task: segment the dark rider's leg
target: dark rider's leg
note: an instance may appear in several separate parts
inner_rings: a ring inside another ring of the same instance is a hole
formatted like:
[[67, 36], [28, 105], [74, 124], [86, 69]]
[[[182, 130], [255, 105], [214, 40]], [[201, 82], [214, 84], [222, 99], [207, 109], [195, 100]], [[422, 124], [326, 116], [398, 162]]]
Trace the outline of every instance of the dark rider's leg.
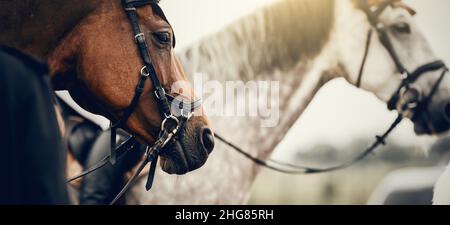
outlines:
[[48, 81], [47, 66], [13, 49], [1, 47], [0, 52], [0, 115], [2, 127], [0, 133], [0, 182], [0, 204], [70, 204], [67, 192], [67, 186], [65, 182], [65, 151], [62, 147], [61, 140], [52, 98], [52, 92]]

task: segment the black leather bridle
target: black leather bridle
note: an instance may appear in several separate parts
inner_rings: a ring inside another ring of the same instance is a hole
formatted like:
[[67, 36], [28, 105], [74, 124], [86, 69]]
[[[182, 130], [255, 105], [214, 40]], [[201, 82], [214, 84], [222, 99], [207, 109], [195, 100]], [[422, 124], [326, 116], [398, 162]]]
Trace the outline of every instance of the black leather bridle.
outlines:
[[439, 78], [435, 83], [429, 94], [424, 98], [420, 99], [420, 96], [404, 105], [400, 110], [403, 111], [407, 110], [416, 112], [415, 115], [418, 115], [426, 110], [427, 105], [436, 91], [443, 78], [448, 70], [444, 62], [440, 60], [437, 60], [423, 65], [417, 68], [415, 71], [411, 72], [407, 70], [399, 58], [388, 36], [386, 25], [379, 21], [379, 17], [384, 10], [389, 6], [393, 6], [397, 0], [385, 0], [378, 5], [373, 10], [367, 0], [359, 0], [359, 5], [366, 15], [371, 25], [371, 27], [368, 32], [365, 53], [361, 65], [356, 83], [357, 88], [361, 86], [361, 82], [370, 46], [373, 30], [377, 33], [380, 41], [391, 57], [398, 71], [402, 76], [402, 80], [400, 85], [394, 94], [393, 94], [388, 102], [388, 108], [392, 110], [396, 109], [402, 95], [412, 89], [411, 85], [423, 74], [432, 71], [443, 69], [443, 72]]
[[[68, 180], [68, 182], [78, 179], [103, 167], [108, 163], [115, 164], [117, 159], [133, 148], [138, 142], [131, 136], [124, 142], [117, 147], [116, 144], [117, 129], [121, 128], [126, 125], [129, 118], [134, 111], [144, 90], [146, 79], [150, 78], [154, 89], [153, 93], [158, 106], [163, 118], [159, 135], [153, 146], [147, 146], [144, 159], [138, 168], [123, 188], [111, 203], [114, 204], [128, 189], [148, 163], [151, 163], [149, 175], [147, 180], [146, 189], [151, 189], [155, 172], [158, 157], [164, 147], [177, 135], [179, 130], [182, 129], [193, 114], [194, 110], [201, 106], [201, 98], [191, 102], [186, 102], [166, 93], [158, 78], [150, 56], [145, 36], [141, 31], [137, 13], [137, 8], [150, 5], [159, 13], [166, 22], [169, 22], [158, 4], [159, 0], [122, 0], [122, 5], [131, 24], [134, 35], [134, 39], [136, 43], [144, 66], [140, 70], [140, 77], [133, 97], [129, 106], [122, 110], [120, 119], [111, 123], [110, 127], [111, 139], [111, 148], [110, 155], [106, 157], [94, 166], [80, 174]], [[175, 115], [172, 113], [172, 109], [177, 111]], [[175, 41], [173, 41], [173, 46], [175, 45]]]
[[419, 96], [411, 100], [402, 103], [397, 118], [382, 135], [376, 136], [376, 141], [364, 151], [351, 160], [340, 165], [327, 168], [314, 168], [296, 165], [284, 162], [273, 160], [266, 161], [253, 156], [227, 140], [219, 134], [215, 133], [215, 137], [227, 145], [255, 163], [266, 168], [280, 172], [290, 174], [302, 174], [321, 173], [346, 168], [360, 161], [372, 153], [375, 149], [381, 145], [386, 145], [385, 140], [389, 135], [400, 123], [404, 117], [403, 113], [413, 111], [414, 113], [412, 118], [413, 122], [420, 114], [427, 114], [427, 106], [436, 92], [445, 75], [449, 72], [443, 61], [439, 60], [422, 65], [413, 72], [409, 72], [404, 66], [398, 56], [389, 38], [385, 25], [379, 21], [380, 14], [389, 6], [394, 6], [395, 0], [385, 0], [376, 7], [373, 11], [367, 0], [357, 0], [357, 2], [366, 15], [371, 25], [371, 27], [368, 32], [365, 50], [356, 83], [356, 87], [360, 87], [365, 65], [370, 47], [371, 39], [373, 35], [373, 30], [377, 33], [380, 41], [389, 53], [396, 66], [399, 73], [402, 74], [402, 81], [399, 87], [388, 102], [388, 108], [392, 110], [396, 109], [399, 102], [404, 94], [409, 91], [413, 91], [419, 95], [421, 94], [411, 86], [420, 76], [428, 72], [443, 69], [441, 76], [436, 81], [427, 96], [422, 98]]

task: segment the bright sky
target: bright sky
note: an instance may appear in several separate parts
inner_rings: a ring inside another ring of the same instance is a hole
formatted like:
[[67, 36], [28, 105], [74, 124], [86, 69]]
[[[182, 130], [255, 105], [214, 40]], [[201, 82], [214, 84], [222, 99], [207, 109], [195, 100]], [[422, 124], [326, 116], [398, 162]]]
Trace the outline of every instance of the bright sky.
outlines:
[[[395, 117], [394, 113], [388, 112], [385, 105], [370, 94], [359, 90], [347, 84], [342, 79], [330, 83], [320, 91], [308, 109], [297, 122], [278, 149], [277, 157], [287, 156], [289, 152], [295, 152], [299, 147], [308, 148], [320, 142], [332, 144], [338, 148], [350, 143], [356, 138], [360, 138], [366, 136], [370, 137], [384, 131]], [[178, 49], [182, 48], [197, 40], [205, 35], [221, 29], [226, 25], [258, 8], [275, 1], [276, 0], [177, 0], [164, 0], [161, 4], [172, 24], [177, 35]], [[450, 27], [446, 23], [450, 18], [448, 11], [450, 7], [450, 0], [407, 0], [406, 2], [418, 11], [416, 20], [426, 35], [437, 55], [442, 57], [446, 62], [450, 62], [450, 44], [446, 43], [450, 40]], [[417, 138], [410, 122], [404, 122], [401, 126], [393, 135], [391, 139], [399, 143], [419, 145], [427, 142], [428, 138]]]

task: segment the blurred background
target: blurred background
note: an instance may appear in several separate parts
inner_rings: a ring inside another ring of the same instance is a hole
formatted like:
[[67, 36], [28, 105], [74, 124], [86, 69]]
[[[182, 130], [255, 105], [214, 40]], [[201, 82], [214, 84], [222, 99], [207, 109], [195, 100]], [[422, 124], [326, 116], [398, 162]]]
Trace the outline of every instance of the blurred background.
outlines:
[[[408, 184], [424, 189], [423, 198], [416, 201], [430, 202], [430, 184], [434, 183], [448, 161], [448, 157], [445, 157], [446, 147], [450, 145], [445, 139], [436, 142], [436, 138], [419, 137], [414, 134], [412, 123], [406, 121], [390, 136], [388, 145], [378, 150], [375, 155], [352, 167], [341, 171], [318, 175], [296, 176], [286, 175], [264, 170], [254, 184], [250, 204], [359, 204], [374, 203], [385, 195], [386, 190], [372, 192], [379, 186], [392, 186], [397, 187]], [[395, 118], [396, 114], [388, 111], [385, 105], [371, 94], [358, 90], [341, 79], [328, 83], [319, 93], [274, 153], [273, 158], [296, 163], [317, 162], [323, 164], [345, 160], [364, 148], [374, 139], [374, 135], [382, 133]], [[161, 4], [172, 24], [177, 36], [177, 48], [182, 49], [202, 37], [219, 30], [236, 19], [277, 0], [164, 0]], [[450, 59], [450, 26], [445, 22], [450, 21], [450, 0], [406, 0], [405, 2], [417, 10], [416, 21], [423, 31], [437, 54], [448, 63]], [[387, 173], [402, 168], [402, 169], [386, 177]]]

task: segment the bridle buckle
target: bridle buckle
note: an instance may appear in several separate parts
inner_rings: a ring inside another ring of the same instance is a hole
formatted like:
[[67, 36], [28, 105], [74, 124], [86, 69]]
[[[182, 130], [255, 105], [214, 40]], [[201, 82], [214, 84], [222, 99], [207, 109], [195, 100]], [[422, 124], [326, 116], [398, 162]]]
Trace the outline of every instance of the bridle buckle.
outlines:
[[[156, 98], [161, 99], [162, 96], [161, 96], [162, 95], [166, 95], [165, 89], [163, 88], [159, 88], [161, 89], [157, 89], [154, 91]], [[160, 95], [160, 93], [161, 91], [161, 95]]]
[[143, 66], [140, 71], [140, 74], [143, 76], [147, 77], [151, 74], [150, 73], [147, 68], [146, 66]]
[[138, 10], [134, 7], [127, 7], [123, 9], [126, 11], [134, 11]]
[[134, 38], [136, 43], [140, 43], [145, 42], [145, 37], [144, 33], [140, 33], [134, 36]]
[[404, 71], [404, 72], [400, 74], [402, 80], [407, 80], [409, 76], [409, 73], [406, 71]]
[[[174, 116], [171, 114], [169, 115], [165, 115], [165, 119], [162, 121], [161, 126], [161, 131], [167, 131], [169, 133], [173, 133], [173, 134], [177, 133], [180, 123], [179, 119]], [[170, 129], [166, 129], [166, 125], [167, 125], [169, 121], [171, 121], [175, 122], [175, 123], [174, 127]]]
[[180, 110], [180, 115], [184, 118], [188, 120], [192, 117], [193, 113], [192, 111], [186, 110], [183, 108], [181, 109]]

